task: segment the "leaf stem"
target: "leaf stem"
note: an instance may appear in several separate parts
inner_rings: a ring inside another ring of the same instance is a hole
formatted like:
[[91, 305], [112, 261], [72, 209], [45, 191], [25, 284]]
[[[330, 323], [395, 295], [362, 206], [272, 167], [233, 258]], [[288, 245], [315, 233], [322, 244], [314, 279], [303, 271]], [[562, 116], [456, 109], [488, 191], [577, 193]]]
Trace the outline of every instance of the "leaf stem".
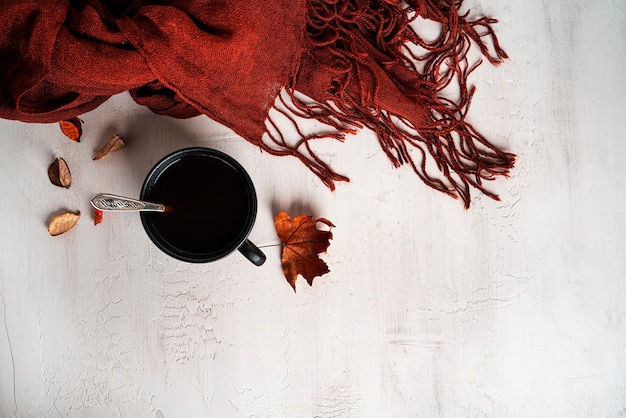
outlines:
[[280, 246], [284, 246], [284, 244], [280, 243], [276, 244], [269, 244], [256, 246], [259, 248], [275, 247]]

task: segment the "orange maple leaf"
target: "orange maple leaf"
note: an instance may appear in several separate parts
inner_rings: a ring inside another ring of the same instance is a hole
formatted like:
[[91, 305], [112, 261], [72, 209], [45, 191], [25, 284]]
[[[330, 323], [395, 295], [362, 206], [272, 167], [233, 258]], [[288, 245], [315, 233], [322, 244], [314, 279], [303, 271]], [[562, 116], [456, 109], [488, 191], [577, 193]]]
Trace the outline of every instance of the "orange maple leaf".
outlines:
[[326, 251], [332, 238], [332, 232], [317, 229], [317, 224], [322, 223], [331, 228], [335, 226], [328, 220], [324, 218], [314, 219], [310, 216], [297, 216], [292, 221], [287, 213], [282, 212], [275, 216], [275, 226], [279, 237], [282, 243], [282, 251], [281, 260], [285, 277], [295, 291], [295, 285], [298, 274], [302, 275], [311, 286], [314, 278], [330, 272], [324, 261], [319, 258], [318, 254]]
[[69, 119], [59, 121], [59, 125], [61, 129], [65, 136], [72, 140], [79, 143], [82, 135], [82, 122], [78, 117], [74, 117]]

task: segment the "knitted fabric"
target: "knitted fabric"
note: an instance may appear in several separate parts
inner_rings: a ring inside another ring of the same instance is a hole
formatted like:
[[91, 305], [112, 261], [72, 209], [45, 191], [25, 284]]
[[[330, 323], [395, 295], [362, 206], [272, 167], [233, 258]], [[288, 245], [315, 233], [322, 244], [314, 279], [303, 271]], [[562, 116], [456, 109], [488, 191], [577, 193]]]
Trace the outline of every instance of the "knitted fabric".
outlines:
[[[486, 16], [471, 20], [468, 13], [461, 13], [462, 1], [408, 0], [268, 0], [246, 1], [230, 0], [154, 1], [86, 0], [0, 1], [0, 13], [5, 23], [0, 28], [0, 118], [42, 123], [67, 119], [92, 110], [114, 95], [128, 90], [135, 101], [157, 113], [182, 119], [203, 114], [225, 125], [250, 142], [275, 155], [291, 155], [300, 159], [332, 190], [336, 181], [348, 180], [315, 153], [313, 141], [320, 138], [340, 139], [365, 127], [374, 131], [384, 152], [396, 167], [407, 163], [427, 185], [470, 204], [470, 187], [477, 188], [491, 197], [498, 197], [484, 188], [483, 181], [506, 174], [513, 167], [514, 156], [495, 147], [465, 119], [474, 89], [466, 80], [481, 60], [468, 58], [475, 50], [495, 65], [506, 58], [491, 27], [496, 21]], [[318, 132], [306, 132], [300, 127], [303, 118], [317, 121]], [[419, 29], [435, 24], [436, 35], [425, 36]], [[286, 131], [280, 118], [293, 128]]]

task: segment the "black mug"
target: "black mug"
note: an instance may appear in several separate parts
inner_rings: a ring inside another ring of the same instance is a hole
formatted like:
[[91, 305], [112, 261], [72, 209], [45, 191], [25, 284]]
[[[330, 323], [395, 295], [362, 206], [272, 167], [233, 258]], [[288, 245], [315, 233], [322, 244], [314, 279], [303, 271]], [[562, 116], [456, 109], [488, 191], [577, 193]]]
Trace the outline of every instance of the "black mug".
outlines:
[[266, 258], [263, 252], [247, 239], [254, 224], [257, 211], [257, 198], [253, 184], [248, 174], [238, 162], [225, 153], [205, 147], [193, 147], [176, 151], [161, 159], [149, 172], [143, 184], [140, 195], [141, 200], [161, 203], [166, 206], [166, 211], [161, 213], [151, 212], [144, 212], [140, 214], [143, 227], [153, 243], [165, 253], [179, 260], [196, 263], [212, 262], [222, 258], [237, 250], [258, 267], [263, 264]]

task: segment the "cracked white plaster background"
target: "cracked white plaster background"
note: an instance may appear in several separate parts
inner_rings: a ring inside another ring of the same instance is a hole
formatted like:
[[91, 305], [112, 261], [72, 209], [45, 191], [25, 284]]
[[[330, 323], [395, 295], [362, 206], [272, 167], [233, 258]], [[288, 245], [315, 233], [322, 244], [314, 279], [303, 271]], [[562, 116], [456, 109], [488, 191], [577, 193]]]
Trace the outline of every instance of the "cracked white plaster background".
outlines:
[[[626, 185], [623, 162], [626, 155], [626, 80], [626, 4], [617, 0], [598, 2], [533, 1], [473, 1], [465, 5], [500, 19], [496, 30], [511, 59], [496, 69], [484, 63], [469, 79], [478, 87], [468, 119], [486, 136], [520, 156], [511, 178], [489, 185], [502, 196], [499, 203], [474, 193], [471, 209], [424, 186], [408, 168], [393, 169], [371, 134], [365, 131], [343, 143], [319, 142], [320, 154], [353, 180], [331, 193], [295, 159], [271, 157], [205, 117], [182, 121], [153, 115], [121, 94], [84, 116], [84, 135], [80, 144], [65, 139], [55, 124], [36, 125], [0, 120], [0, 417], [568, 417], [618, 417], [626, 415]], [[101, 191], [136, 197], [147, 170], [166, 153], [190, 145], [212, 146], [233, 155], [247, 168], [258, 190], [259, 211], [251, 239], [260, 246], [278, 243], [272, 220], [278, 210], [329, 218], [337, 226], [325, 260], [332, 271], [309, 287], [301, 278], [295, 294], [282, 276], [279, 248], [266, 246], [267, 263], [258, 269], [237, 253], [214, 264], [191, 265], [171, 260], [150, 244], [136, 214], [105, 214], [103, 223], [93, 227], [88, 198]], [[58, 237], [48, 237], [47, 222], [52, 214], [63, 209], [82, 211], [83, 216], [75, 230]], [[56, 155], [66, 158], [75, 180], [68, 191], [49, 184], [46, 170]], [[113, 132], [125, 137], [128, 146], [97, 161], [90, 160], [94, 152]]]

